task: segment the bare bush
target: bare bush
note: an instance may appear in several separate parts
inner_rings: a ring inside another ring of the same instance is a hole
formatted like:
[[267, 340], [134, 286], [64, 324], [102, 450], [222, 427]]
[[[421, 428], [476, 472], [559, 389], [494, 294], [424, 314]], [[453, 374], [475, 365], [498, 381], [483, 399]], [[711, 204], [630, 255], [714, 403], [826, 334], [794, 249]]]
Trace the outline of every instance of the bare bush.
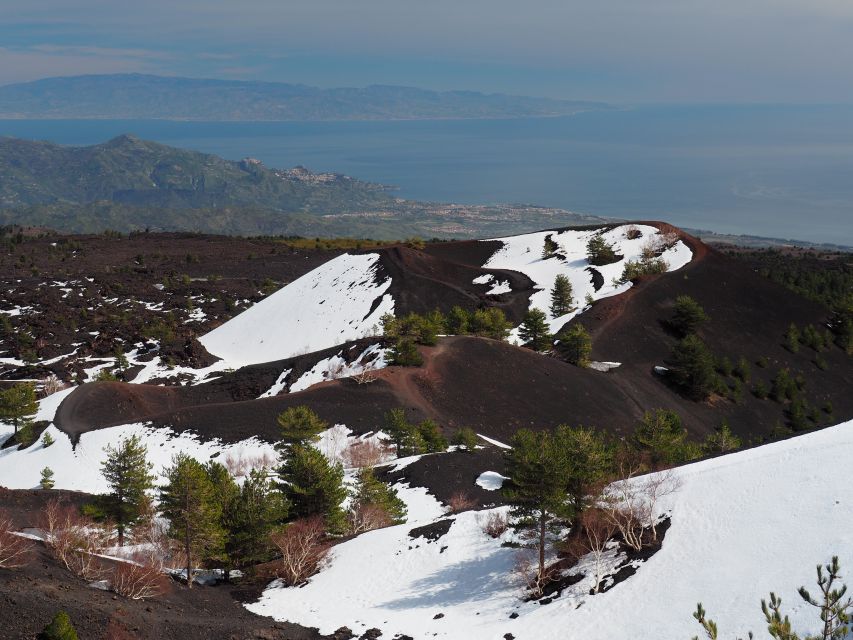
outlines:
[[385, 509], [376, 504], [361, 504], [349, 512], [348, 517], [349, 530], [351, 534], [357, 535], [357, 534], [391, 525], [394, 522]]
[[68, 386], [54, 374], [50, 374], [41, 380], [40, 383], [41, 393], [42, 397], [47, 397], [64, 389]]
[[641, 237], [642, 233], [639, 228], [635, 225], [631, 224], [632, 225], [628, 225], [625, 231], [625, 237], [630, 240], [637, 239]]
[[73, 507], [63, 505], [58, 501], [50, 501], [43, 512], [42, 521], [42, 528], [45, 534], [45, 543], [57, 559], [71, 572], [87, 581], [102, 579], [106, 572], [102, 561], [97, 555], [103, 548], [109, 545], [111, 535], [109, 527], [99, 525], [90, 519], [83, 516]]
[[605, 553], [611, 540], [618, 529], [614, 520], [608, 516], [604, 510], [597, 508], [590, 508], [582, 513], [580, 524], [582, 530], [581, 543], [586, 552], [591, 556], [594, 581], [593, 593], [597, 593], [600, 588], [600, 584], [603, 577], [603, 562]]
[[113, 569], [110, 579], [111, 589], [117, 594], [132, 600], [139, 600], [151, 598], [161, 594], [165, 588], [165, 577], [161, 568], [150, 562], [150, 557], [143, 554], [135, 554], [126, 562], [118, 562]]
[[343, 459], [347, 467], [354, 468], [359, 468], [373, 467], [382, 462], [391, 453], [391, 446], [375, 439], [370, 440], [358, 440], [351, 443], [343, 450]]
[[516, 581], [523, 590], [534, 598], [542, 596], [546, 586], [558, 578], [558, 569], [554, 566], [546, 566], [540, 575], [538, 567], [538, 560], [537, 551], [530, 549], [521, 549], [516, 555], [513, 570], [513, 575]]
[[474, 508], [476, 505], [476, 501], [465, 491], [457, 491], [449, 497], [447, 502], [448, 508], [451, 513], [459, 513]]
[[253, 470], [262, 471], [266, 471], [274, 467], [276, 462], [274, 456], [267, 452], [263, 452], [259, 454], [244, 456], [242, 452], [235, 454], [230, 452], [224, 457], [223, 464], [230, 475], [235, 478], [240, 478], [247, 477]]
[[133, 528], [131, 537], [134, 544], [140, 547], [141, 551], [137, 552], [137, 560], [141, 563], [155, 567], [162, 571], [173, 568], [186, 566], [186, 559], [183, 545], [169, 537], [168, 532], [169, 524], [165, 519], [157, 518], [153, 504], [149, 503], [139, 523]]
[[0, 568], [10, 569], [24, 567], [31, 561], [31, 555], [34, 545], [32, 541], [15, 533], [14, 525], [10, 517], [3, 512], [0, 512]]
[[324, 523], [322, 517], [318, 516], [297, 520], [289, 524], [281, 531], [272, 535], [271, 539], [282, 555], [279, 568], [278, 575], [286, 585], [293, 586], [301, 583], [318, 571], [327, 555], [329, 550]]
[[358, 385], [371, 383], [378, 379], [375, 364], [372, 362], [365, 365], [357, 372], [352, 375], [352, 377]]
[[645, 528], [650, 530], [650, 536], [653, 541], [657, 541], [656, 523], [658, 502], [661, 498], [678, 490], [680, 482], [671, 470], [663, 473], [652, 474], [644, 479], [632, 478], [630, 473], [625, 479], [612, 483], [607, 489], [602, 501], [604, 514], [618, 529], [627, 545], [638, 552], [644, 545], [643, 535]]
[[484, 521], [481, 521], [481, 528], [484, 533], [495, 539], [499, 538], [505, 533], [508, 528], [508, 521], [506, 515], [500, 512], [494, 511], [487, 515]]

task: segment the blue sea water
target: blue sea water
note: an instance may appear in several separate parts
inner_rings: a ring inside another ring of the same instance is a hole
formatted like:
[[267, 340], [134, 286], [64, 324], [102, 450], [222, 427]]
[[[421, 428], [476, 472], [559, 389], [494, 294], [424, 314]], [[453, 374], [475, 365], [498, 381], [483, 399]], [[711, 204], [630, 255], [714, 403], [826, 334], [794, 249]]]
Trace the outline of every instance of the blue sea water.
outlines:
[[77, 145], [98, 143], [123, 133], [234, 159], [252, 156], [274, 167], [306, 166], [315, 171], [334, 171], [398, 187], [400, 196], [414, 199], [466, 203], [529, 203], [612, 217], [664, 219], [685, 227], [853, 245], [853, 106], [756, 106], [662, 106], [584, 113], [569, 117], [504, 120], [467, 120], [300, 123], [256, 123], [92, 120], [79, 121], [0, 121], [0, 134]]

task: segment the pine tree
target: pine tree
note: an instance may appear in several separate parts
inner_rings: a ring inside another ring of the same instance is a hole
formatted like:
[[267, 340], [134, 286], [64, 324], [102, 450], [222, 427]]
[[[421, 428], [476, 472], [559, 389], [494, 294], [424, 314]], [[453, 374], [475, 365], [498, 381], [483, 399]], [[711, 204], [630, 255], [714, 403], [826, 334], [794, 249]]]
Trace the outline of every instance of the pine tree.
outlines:
[[461, 427], [454, 435], [452, 441], [453, 445], [464, 447], [465, 451], [472, 452], [476, 449], [479, 441], [477, 435], [474, 430], [469, 427]]
[[391, 410], [386, 414], [384, 430], [390, 436], [392, 441], [395, 446], [398, 457], [403, 455], [401, 451], [408, 436], [414, 427], [406, 420], [405, 410], [401, 408], [396, 408]]
[[415, 367], [423, 365], [423, 358], [417, 348], [413, 340], [406, 338], [397, 339], [397, 341], [391, 350], [391, 363], [398, 366], [413, 366]]
[[568, 277], [562, 274], [558, 274], [555, 279], [553, 287], [551, 291], [551, 313], [554, 318], [560, 317], [571, 312], [573, 308], [573, 289]]
[[702, 340], [695, 335], [691, 334], [681, 340], [675, 347], [672, 353], [673, 366], [670, 372], [676, 384], [683, 388], [690, 397], [696, 400], [704, 400], [709, 396], [715, 387], [717, 379], [714, 363], [714, 358]]
[[559, 442], [547, 431], [534, 431], [523, 429], [517, 432], [512, 440], [512, 447], [507, 456], [507, 468], [509, 479], [502, 488], [503, 496], [512, 507], [513, 527], [519, 529], [534, 527], [537, 531], [538, 563], [537, 582], [541, 587], [546, 579], [545, 568], [546, 534], [550, 525], [557, 520], [571, 518], [571, 508], [567, 500], [566, 487], [567, 479], [565, 454], [559, 447]]
[[651, 453], [652, 464], [656, 466], [674, 464], [683, 461], [687, 431], [683, 426], [680, 416], [672, 410], [656, 409], [658, 410], [645, 412], [642, 421], [634, 430], [632, 439], [635, 446]]
[[601, 235], [596, 234], [587, 242], [587, 259], [590, 264], [597, 266], [602, 266], [616, 262], [622, 258], [616, 252], [613, 245], [605, 241]]
[[588, 366], [592, 347], [592, 342], [590, 337], [584, 326], [578, 323], [571, 326], [558, 335], [558, 339], [560, 342], [560, 349], [565, 355], [567, 361], [578, 366], [583, 367]]
[[519, 337], [535, 351], [542, 351], [548, 349], [552, 343], [552, 337], [549, 332], [545, 313], [538, 309], [534, 308], [527, 311], [522, 324], [519, 329]]
[[218, 504], [220, 511], [220, 524], [223, 534], [215, 544], [208, 548], [202, 560], [217, 568], [223, 569], [227, 580], [229, 579], [232, 562], [227, 553], [226, 547], [228, 532], [227, 514], [240, 495], [240, 488], [223, 464], [213, 460], [204, 465], [205, 471], [213, 487], [214, 493], [217, 497]]
[[135, 435], [121, 441], [115, 449], [109, 444], [103, 449], [107, 457], [102, 464], [102, 473], [110, 488], [110, 492], [103, 502], [104, 513], [116, 524], [119, 546], [124, 546], [126, 529], [133, 526], [140, 518], [146, 492], [154, 487], [154, 476], [149, 473], [153, 467], [146, 459], [147, 449], [141, 442], [138, 436]]
[[38, 637], [42, 640], [78, 640], [78, 636], [66, 611], [59, 611], [54, 617], [50, 623], [42, 632]]
[[187, 584], [191, 589], [194, 575], [194, 564], [206, 555], [209, 550], [219, 548], [222, 543], [223, 531], [221, 525], [221, 507], [215, 488], [202, 464], [183, 453], [173, 456], [172, 465], [163, 471], [168, 483], [160, 488], [160, 506], [162, 514], [170, 522], [170, 536], [181, 542], [186, 558]]
[[286, 410], [277, 416], [277, 422], [280, 428], [280, 440], [276, 447], [285, 452], [295, 445], [303, 445], [317, 440], [320, 433], [328, 428], [328, 424], [319, 418], [317, 414], [306, 405], [300, 405]]
[[377, 479], [372, 469], [367, 466], [358, 471], [355, 488], [352, 493], [352, 504], [351, 509], [355, 511], [368, 506], [378, 507], [386, 514], [391, 524], [400, 524], [406, 521], [407, 509], [406, 505], [398, 496], [396, 490], [385, 483]]
[[716, 428], [713, 434], [708, 435], [703, 445], [703, 451], [707, 454], [712, 454], [725, 453], [740, 448], [741, 444], [741, 440], [732, 433], [727, 420], [724, 420], [720, 427]]
[[551, 258], [559, 248], [559, 245], [553, 240], [550, 234], [544, 238], [542, 257], [543, 260]]
[[465, 310], [458, 306], [451, 307], [451, 309], [446, 319], [446, 326], [448, 334], [453, 335], [463, 335], [469, 332], [469, 313]]
[[269, 535], [275, 528], [286, 520], [288, 513], [288, 505], [282, 494], [265, 474], [257, 471], [252, 471], [244, 481], [235, 498], [231, 500], [225, 510], [224, 519], [226, 531], [225, 552], [231, 564], [240, 569], [256, 565], [269, 559], [270, 549]]
[[787, 349], [793, 353], [797, 353], [800, 348], [801, 333], [795, 323], [791, 323], [788, 328], [785, 335], [785, 345]]
[[343, 484], [343, 467], [339, 464], [332, 465], [322, 453], [313, 447], [297, 444], [292, 447], [290, 454], [279, 469], [281, 489], [290, 506], [290, 517], [295, 518], [304, 518], [316, 515], [324, 516], [329, 531], [342, 531], [344, 527], [344, 513], [341, 505], [346, 496], [346, 490]]
[[427, 419], [418, 424], [417, 431], [424, 443], [425, 450], [430, 453], [441, 452], [445, 451], [448, 447], [448, 442], [442, 433], [439, 425], [430, 419]]
[[55, 483], [54, 478], [54, 473], [49, 467], [45, 467], [41, 472], [40, 487], [45, 490], [53, 488]]
[[34, 383], [21, 383], [13, 386], [0, 392], [0, 419], [11, 420], [17, 435], [19, 425], [31, 422], [38, 408]]
[[566, 461], [565, 470], [565, 489], [572, 512], [572, 519], [575, 523], [590, 503], [591, 496], [595, 494], [594, 487], [604, 481], [612, 466], [613, 458], [613, 448], [607, 440], [604, 433], [595, 429], [581, 426], [575, 427], [560, 424], [554, 434], [557, 449], [561, 452]]
[[680, 336], [685, 337], [696, 332], [700, 325], [709, 319], [704, 310], [698, 302], [690, 296], [686, 295], [676, 297], [674, 309], [670, 324]]

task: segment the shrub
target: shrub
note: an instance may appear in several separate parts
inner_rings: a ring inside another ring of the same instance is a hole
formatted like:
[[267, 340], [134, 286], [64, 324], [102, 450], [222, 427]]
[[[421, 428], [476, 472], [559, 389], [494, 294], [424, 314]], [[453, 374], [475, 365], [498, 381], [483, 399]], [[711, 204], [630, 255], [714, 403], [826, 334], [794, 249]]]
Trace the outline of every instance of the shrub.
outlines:
[[78, 640], [78, 636], [72, 624], [69, 615], [64, 611], [59, 611], [45, 628], [40, 635], [41, 640]]
[[578, 323], [572, 325], [567, 329], [558, 335], [561, 351], [565, 354], [567, 361], [578, 366], [583, 367], [588, 366], [592, 347], [591, 337], [583, 325]]
[[380, 442], [376, 440], [358, 440], [348, 445], [344, 451], [343, 457], [347, 466], [351, 468], [357, 468], [374, 467], [383, 461], [388, 453], [388, 448]]
[[587, 242], [587, 259], [590, 264], [597, 266], [602, 266], [616, 262], [623, 257], [617, 254], [613, 245], [605, 241], [601, 234], [596, 234]]
[[54, 473], [49, 467], [45, 467], [41, 472], [40, 487], [45, 490], [52, 489], [55, 483], [54, 478]]
[[744, 357], [740, 357], [734, 369], [734, 375], [738, 378], [745, 383], [749, 383], [751, 376], [751, 369], [748, 360]]
[[629, 225], [625, 231], [625, 237], [630, 240], [638, 239], [642, 236], [642, 232], [634, 225]]
[[800, 334], [799, 330], [795, 324], [791, 323], [785, 335], [784, 344], [787, 349], [793, 353], [798, 353], [800, 346]]
[[118, 562], [111, 573], [109, 582], [112, 591], [126, 598], [133, 600], [141, 600], [155, 597], [161, 594], [165, 588], [165, 577], [161, 568], [149, 562], [147, 557], [140, 554], [133, 555], [129, 562]]
[[690, 296], [683, 295], [676, 298], [673, 314], [670, 320], [670, 324], [677, 333], [683, 337], [687, 336], [696, 332], [700, 325], [708, 321], [708, 317], [704, 310], [698, 302]]
[[447, 440], [442, 433], [438, 424], [428, 419], [421, 422], [418, 426], [417, 431], [424, 443], [426, 451], [431, 453], [447, 451], [448, 445]]
[[755, 397], [759, 399], [765, 399], [768, 397], [769, 393], [767, 386], [762, 380], [758, 380], [755, 384], [752, 392]]
[[683, 426], [680, 416], [673, 411], [661, 409], [656, 410], [645, 412], [642, 420], [633, 433], [632, 440], [637, 447], [651, 453], [652, 463], [656, 466], [663, 464], [675, 464], [685, 460], [685, 446], [687, 431]]
[[289, 524], [281, 531], [272, 535], [272, 542], [282, 555], [279, 562], [278, 575], [287, 586], [294, 586], [303, 582], [309, 577], [319, 570], [328, 553], [329, 547], [322, 517], [316, 516], [297, 520]]
[[716, 429], [714, 433], [708, 436], [702, 446], [703, 450], [706, 454], [710, 454], [725, 453], [737, 449], [741, 446], [741, 440], [732, 433], [727, 421], [723, 421], [722, 425]]
[[630, 260], [625, 263], [619, 282], [622, 283], [635, 280], [641, 276], [661, 274], [666, 272], [669, 268], [669, 264], [661, 258], [644, 258], [640, 260]]
[[474, 430], [469, 427], [464, 427], [458, 430], [457, 430], [453, 437], [452, 442], [455, 445], [462, 447], [469, 452], [473, 452], [477, 447], [479, 440]]
[[775, 401], [782, 403], [786, 400], [792, 400], [796, 397], [798, 392], [796, 383], [791, 377], [789, 369], [783, 368], [778, 371], [772, 382], [771, 395]]
[[450, 496], [447, 502], [449, 511], [452, 513], [458, 513], [472, 509], [476, 506], [476, 501], [465, 491], [457, 491]]
[[423, 359], [414, 342], [410, 339], [402, 338], [398, 339], [391, 351], [391, 363], [398, 366], [413, 366], [415, 367], [423, 365]]
[[508, 523], [507, 518], [503, 513], [496, 511], [492, 511], [487, 515], [485, 520], [481, 524], [481, 528], [484, 533], [494, 539], [500, 538], [505, 533], [508, 528]]
[[16, 535], [12, 520], [5, 512], [0, 511], [0, 568], [7, 569], [19, 568], [27, 565], [31, 559], [31, 555], [34, 545], [32, 541], [26, 538]]
[[714, 368], [713, 357], [703, 341], [694, 335], [688, 335], [677, 344], [672, 353], [673, 366], [670, 372], [675, 383], [679, 386], [694, 400], [705, 400], [714, 389], [717, 382], [717, 378]]

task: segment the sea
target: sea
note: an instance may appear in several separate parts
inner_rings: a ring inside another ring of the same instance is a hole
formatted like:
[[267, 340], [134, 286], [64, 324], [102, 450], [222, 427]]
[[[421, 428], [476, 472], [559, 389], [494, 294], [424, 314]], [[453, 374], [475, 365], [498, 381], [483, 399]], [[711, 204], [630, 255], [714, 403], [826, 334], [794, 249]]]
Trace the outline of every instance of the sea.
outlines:
[[587, 112], [565, 117], [467, 120], [315, 122], [199, 122], [148, 120], [0, 120], [0, 135], [46, 140], [69, 145], [92, 145], [125, 133], [175, 146], [219, 155], [229, 159], [256, 158], [273, 167], [284, 168], [301, 165], [315, 171], [331, 171], [396, 187], [398, 196], [418, 200], [472, 204], [518, 203], [562, 208], [581, 213], [628, 219], [662, 219], [688, 228], [853, 246], [853, 106], [693, 105], [689, 106], [646, 106]]

